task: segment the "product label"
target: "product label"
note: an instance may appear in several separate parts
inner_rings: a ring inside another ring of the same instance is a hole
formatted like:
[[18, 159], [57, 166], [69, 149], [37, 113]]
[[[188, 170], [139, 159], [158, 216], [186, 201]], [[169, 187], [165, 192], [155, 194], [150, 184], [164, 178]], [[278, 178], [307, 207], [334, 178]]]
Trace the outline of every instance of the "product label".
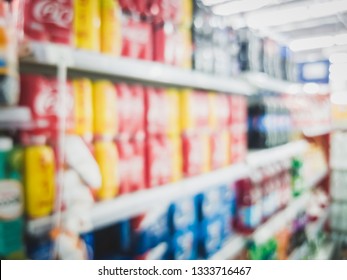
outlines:
[[70, 6], [66, 6], [66, 2], [70, 2], [71, 1], [61, 0], [56, 1], [48, 0], [42, 1], [37, 1], [36, 5], [33, 8], [33, 15], [35, 19], [41, 22], [52, 23], [58, 26], [65, 28], [69, 28], [72, 22], [73, 16], [73, 12]]
[[23, 203], [22, 188], [21, 184], [17, 181], [11, 180], [0, 181], [0, 220], [12, 220], [18, 218], [22, 215], [23, 209]]

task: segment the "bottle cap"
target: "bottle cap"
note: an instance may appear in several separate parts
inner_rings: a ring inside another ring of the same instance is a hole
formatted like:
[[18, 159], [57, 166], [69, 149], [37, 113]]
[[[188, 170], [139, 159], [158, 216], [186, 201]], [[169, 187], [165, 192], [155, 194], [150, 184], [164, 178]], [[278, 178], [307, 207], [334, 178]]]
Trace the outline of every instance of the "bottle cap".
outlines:
[[0, 151], [8, 151], [12, 149], [13, 147], [13, 140], [11, 138], [7, 137], [0, 137]]

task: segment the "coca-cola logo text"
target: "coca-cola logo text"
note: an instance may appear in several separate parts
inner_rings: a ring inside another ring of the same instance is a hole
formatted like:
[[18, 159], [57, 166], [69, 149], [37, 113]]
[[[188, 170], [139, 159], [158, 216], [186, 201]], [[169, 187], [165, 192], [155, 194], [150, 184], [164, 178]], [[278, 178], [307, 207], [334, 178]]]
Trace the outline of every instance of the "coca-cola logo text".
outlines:
[[63, 28], [70, 28], [73, 18], [73, 12], [72, 8], [69, 4], [70, 1], [62, 0], [58, 1], [46, 0], [37, 1], [35, 6], [33, 8], [33, 15], [36, 20], [40, 22], [51, 23]]

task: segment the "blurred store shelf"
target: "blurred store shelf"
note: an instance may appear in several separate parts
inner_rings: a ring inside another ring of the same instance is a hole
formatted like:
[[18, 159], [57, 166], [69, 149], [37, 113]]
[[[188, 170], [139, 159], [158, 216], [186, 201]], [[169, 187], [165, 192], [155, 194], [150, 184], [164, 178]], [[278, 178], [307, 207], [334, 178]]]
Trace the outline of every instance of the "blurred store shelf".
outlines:
[[21, 59], [21, 63], [23, 67], [50, 67], [60, 65], [64, 65], [75, 73], [85, 75], [92, 74], [105, 76], [137, 82], [153, 84], [159, 86], [165, 86], [186, 87], [228, 93], [247, 95], [251, 94], [255, 92], [255, 88], [241, 78], [234, 78], [228, 77], [224, 78], [161, 64], [153, 62], [110, 56], [94, 52], [79, 50], [55, 44], [41, 43], [36, 42], [29, 45], [31, 52], [31, 56]]
[[[160, 201], [163, 204], [167, 204], [177, 200], [183, 197], [189, 197], [211, 188], [218, 187], [223, 184], [235, 181], [249, 175], [250, 170], [248, 165], [244, 163], [240, 163], [218, 170], [212, 171], [208, 173], [193, 177], [184, 179], [177, 182], [130, 194], [123, 195], [118, 198], [111, 200], [97, 203], [86, 216], [90, 222], [91, 226], [88, 230], [94, 230], [138, 215], [150, 209]], [[292, 157], [305, 151], [307, 146], [307, 142], [303, 140], [290, 143], [277, 147], [250, 153], [246, 162], [252, 166], [259, 166], [264, 165], [284, 159]], [[49, 219], [44, 218], [45, 222], [40, 219], [29, 221], [29, 231], [37, 232], [36, 227], [45, 228], [42, 224], [49, 223]]]
[[[273, 236], [280, 230], [290, 221], [301, 211], [305, 208], [309, 200], [310, 195], [309, 191], [297, 198], [293, 199], [285, 209], [279, 212], [273, 216], [266, 222], [259, 227], [252, 235], [247, 237], [243, 237], [239, 235], [232, 236], [220, 250], [215, 254], [210, 258], [216, 260], [228, 259], [232, 259], [239, 254], [244, 248], [246, 246], [247, 238], [253, 240], [259, 244], [265, 242]], [[327, 170], [315, 176], [307, 185], [307, 189], [309, 190], [315, 187], [327, 174]], [[312, 224], [312, 227], [308, 230], [318, 232], [323, 226], [328, 216], [328, 211], [316, 223]]]
[[295, 83], [270, 77], [267, 74], [258, 72], [250, 72], [243, 75], [244, 79], [257, 88], [266, 90], [278, 93], [293, 94], [325, 94], [330, 92], [329, 86], [324, 85], [314, 84], [307, 84]]
[[326, 177], [328, 171], [326, 170], [320, 173], [313, 176], [311, 180], [307, 184], [307, 191], [300, 196], [292, 200], [286, 208], [276, 214], [266, 222], [257, 229], [254, 233], [252, 237], [255, 242], [259, 244], [265, 242], [273, 236], [279, 231], [301, 211], [305, 209], [309, 200], [310, 196], [309, 190], [315, 187], [320, 181]]

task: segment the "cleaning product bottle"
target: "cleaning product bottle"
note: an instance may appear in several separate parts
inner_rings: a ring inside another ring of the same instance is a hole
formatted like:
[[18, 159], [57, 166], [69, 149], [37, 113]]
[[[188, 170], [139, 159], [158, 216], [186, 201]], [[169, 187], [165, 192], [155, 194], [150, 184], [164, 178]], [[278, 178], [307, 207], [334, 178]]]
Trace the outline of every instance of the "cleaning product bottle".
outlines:
[[53, 212], [55, 196], [55, 166], [54, 153], [52, 148], [44, 143], [46, 140], [44, 136], [34, 136], [31, 140], [31, 144], [25, 148], [24, 155], [24, 181], [26, 205], [26, 214], [31, 218], [37, 218], [47, 216]]

